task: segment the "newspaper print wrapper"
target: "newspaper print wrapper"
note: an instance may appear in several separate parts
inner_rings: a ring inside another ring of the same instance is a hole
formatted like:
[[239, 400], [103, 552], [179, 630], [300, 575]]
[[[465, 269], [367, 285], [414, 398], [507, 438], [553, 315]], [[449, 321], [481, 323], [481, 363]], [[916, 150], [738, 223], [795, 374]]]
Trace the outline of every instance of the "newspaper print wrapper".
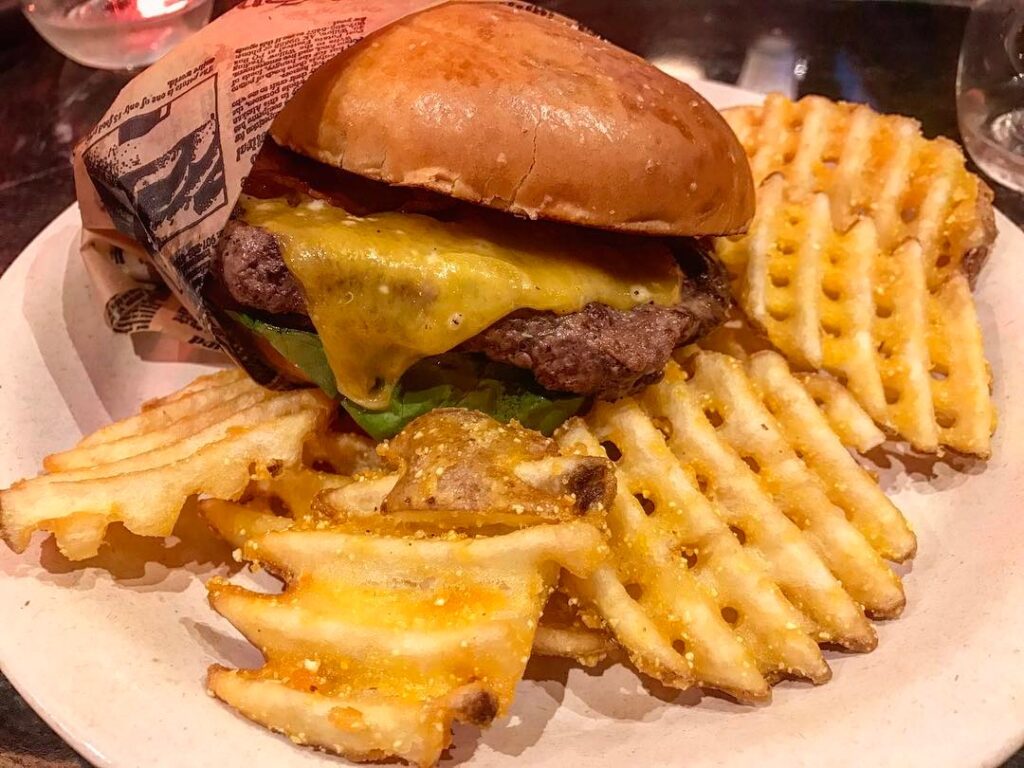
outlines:
[[[373, 32], [408, 15], [447, 2], [433, 0], [244, 0], [131, 81], [99, 123], [75, 149], [74, 162], [76, 189], [83, 222], [82, 254], [111, 329], [121, 332], [163, 331], [191, 344], [223, 348], [259, 382], [274, 388], [288, 385], [253, 344], [247, 333], [204, 297], [204, 285], [210, 271], [213, 251], [274, 117], [316, 68]], [[526, 3], [504, 3], [537, 11]]]
[[191, 347], [219, 348], [213, 337], [181, 303], [156, 271], [149, 256], [138, 243], [87, 230], [83, 232], [80, 250], [90, 282], [108, 327], [116, 333], [136, 334], [157, 333], [174, 339]]

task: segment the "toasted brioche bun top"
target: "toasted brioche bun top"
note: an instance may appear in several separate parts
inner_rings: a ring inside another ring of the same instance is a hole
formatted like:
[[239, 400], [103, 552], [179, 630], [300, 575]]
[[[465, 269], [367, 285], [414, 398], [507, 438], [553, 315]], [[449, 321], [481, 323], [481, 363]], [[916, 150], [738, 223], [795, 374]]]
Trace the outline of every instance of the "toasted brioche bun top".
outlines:
[[745, 229], [754, 212], [752, 176], [742, 148], [722, 116], [693, 90], [638, 57], [556, 19], [498, 4], [453, 2], [409, 16], [369, 37], [317, 70], [278, 116], [270, 131], [277, 143], [335, 167], [392, 184], [420, 187], [523, 216], [638, 233], [689, 236], [733, 233]]

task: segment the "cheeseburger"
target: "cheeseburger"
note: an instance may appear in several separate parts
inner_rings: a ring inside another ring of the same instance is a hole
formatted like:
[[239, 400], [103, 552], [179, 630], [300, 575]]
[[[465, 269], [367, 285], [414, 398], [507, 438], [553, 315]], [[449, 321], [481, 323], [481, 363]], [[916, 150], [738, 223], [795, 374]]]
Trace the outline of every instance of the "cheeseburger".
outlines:
[[722, 321], [728, 302], [725, 280], [704, 239], [744, 231], [753, 213], [753, 182], [742, 148], [722, 117], [697, 93], [639, 58], [564, 22], [529, 9], [484, 3], [448, 3], [406, 18], [378, 31], [316, 71], [279, 114], [217, 249], [214, 300], [244, 326], [283, 372], [314, 381], [333, 394], [373, 433], [393, 434], [408, 416], [441, 404], [466, 404], [550, 430], [590, 398], [617, 398], [657, 380], [674, 349], [693, 341]]

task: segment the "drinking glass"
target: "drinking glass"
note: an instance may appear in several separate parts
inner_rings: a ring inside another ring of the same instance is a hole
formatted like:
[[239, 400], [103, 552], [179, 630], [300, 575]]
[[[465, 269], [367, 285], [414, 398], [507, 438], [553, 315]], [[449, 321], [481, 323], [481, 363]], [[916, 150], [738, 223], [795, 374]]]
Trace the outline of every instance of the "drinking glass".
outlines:
[[70, 59], [86, 66], [111, 70], [132, 69], [150, 64], [209, 21], [214, 0], [22, 0], [23, 13], [47, 42]]
[[997, 181], [1020, 192], [1024, 192], [1024, 0], [976, 0], [970, 13], [960, 54], [957, 79], [957, 108], [960, 131], [969, 154], [981, 169]]

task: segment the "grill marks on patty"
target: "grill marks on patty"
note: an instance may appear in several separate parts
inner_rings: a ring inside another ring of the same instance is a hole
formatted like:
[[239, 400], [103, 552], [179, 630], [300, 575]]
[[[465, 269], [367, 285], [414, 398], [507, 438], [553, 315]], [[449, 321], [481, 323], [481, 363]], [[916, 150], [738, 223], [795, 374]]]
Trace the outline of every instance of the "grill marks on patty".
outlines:
[[[465, 351], [482, 353], [493, 360], [529, 369], [540, 384], [549, 389], [611, 399], [632, 393], [658, 380], [673, 350], [700, 337], [723, 320], [729, 302], [727, 283], [720, 266], [697, 241], [679, 241], [676, 254], [684, 276], [680, 301], [673, 306], [643, 305], [624, 311], [593, 303], [576, 312], [561, 315], [545, 311], [521, 310], [505, 317], [459, 347]], [[216, 272], [230, 297], [242, 306], [274, 314], [308, 315], [301, 287], [285, 265], [278, 245], [271, 232], [234, 220], [224, 230], [217, 252]]]

